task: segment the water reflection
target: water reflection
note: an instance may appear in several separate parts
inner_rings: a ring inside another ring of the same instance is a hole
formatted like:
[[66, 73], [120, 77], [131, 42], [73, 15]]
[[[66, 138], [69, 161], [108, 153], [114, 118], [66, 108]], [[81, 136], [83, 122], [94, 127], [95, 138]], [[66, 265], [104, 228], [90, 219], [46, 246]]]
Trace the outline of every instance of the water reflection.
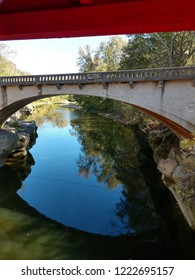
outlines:
[[[32, 169], [31, 174], [25, 179], [18, 170], [12, 170], [7, 167], [0, 170], [0, 229], [1, 244], [0, 253], [0, 259], [146, 259], [173, 259], [194, 258], [194, 235], [187, 227], [177, 208], [161, 183], [160, 178], [152, 160], [151, 153], [143, 138], [138, 132], [108, 120], [82, 112], [66, 109], [55, 108], [53, 115], [55, 120], [45, 118], [38, 130], [39, 137], [36, 144], [31, 151], [36, 162]], [[57, 125], [56, 119], [66, 117], [63, 127]]]
[[[118, 201], [115, 205], [115, 213], [120, 219], [120, 223], [113, 222], [113, 228], [120, 234], [137, 234], [147, 231], [166, 227], [157, 210], [152, 199], [151, 194], [141, 170], [153, 163], [148, 160], [148, 153], [141, 152], [141, 147], [148, 145], [142, 141], [142, 146], [139, 145], [136, 133], [131, 129], [102, 118], [94, 116], [92, 117], [88, 116], [87, 121], [83, 121], [82, 118], [70, 121], [73, 129], [73, 135], [75, 135], [82, 146], [82, 150], [77, 161], [79, 171], [79, 175], [83, 175], [87, 178], [92, 174], [96, 176], [98, 182], [105, 184], [107, 188], [113, 190], [120, 187], [120, 196]], [[159, 176], [153, 172], [158, 181]], [[158, 183], [160, 184], [160, 179]]]
[[41, 105], [36, 105], [36, 109], [33, 114], [33, 118], [32, 116], [30, 116], [26, 119], [30, 120], [34, 120], [37, 126], [39, 127], [46, 122], [50, 122], [54, 127], [62, 128], [68, 125], [68, 114], [65, 114], [69, 112], [67, 111], [59, 110], [58, 111], [59, 107], [57, 104], [47, 103], [49, 104]]
[[82, 154], [80, 153], [77, 163], [79, 168], [79, 173], [84, 174], [87, 178], [90, 173], [95, 174], [99, 182], [106, 182], [106, 186], [111, 189], [115, 188], [119, 184], [120, 180], [112, 182], [112, 178], [117, 178], [121, 177], [121, 174], [126, 174], [122, 177], [128, 176], [128, 170], [132, 173], [126, 181], [131, 183], [133, 178], [131, 175], [135, 176], [139, 171], [139, 163], [138, 158], [139, 148], [134, 130], [129, 129], [105, 119], [93, 116], [93, 118], [87, 117], [84, 122], [83, 119], [71, 121], [71, 126], [72, 124], [74, 134], [82, 146]]
[[[21, 179], [17, 171], [13, 170], [8, 167], [0, 168], [0, 250], [0, 259], [92, 259], [105, 258], [109, 259], [112, 258], [113, 240], [107, 239], [71, 229], [55, 222], [42, 215], [35, 209], [30, 206], [17, 195], [16, 191], [22, 187]], [[119, 249], [116, 241], [116, 247], [119, 254], [119, 259], [123, 251]], [[117, 240], [120, 244], [124, 242], [123, 240]]]

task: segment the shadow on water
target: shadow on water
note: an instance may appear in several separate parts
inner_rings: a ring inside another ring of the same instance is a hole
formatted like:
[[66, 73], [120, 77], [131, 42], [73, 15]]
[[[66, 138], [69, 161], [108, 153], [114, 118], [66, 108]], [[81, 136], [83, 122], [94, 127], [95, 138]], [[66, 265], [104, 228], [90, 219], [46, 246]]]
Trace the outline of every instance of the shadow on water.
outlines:
[[[83, 123], [77, 120], [71, 122], [79, 140], [86, 154], [77, 161], [80, 172], [87, 176], [92, 169], [97, 178], [106, 182], [108, 188], [115, 188], [117, 185], [116, 179], [123, 184], [122, 196], [116, 206], [116, 214], [121, 220], [122, 227], [127, 229], [127, 234], [131, 243], [130, 248], [132, 258], [141, 258], [146, 259], [150, 258], [165, 259], [195, 259], [195, 233], [191, 231], [183, 217], [177, 204], [171, 194], [163, 184], [161, 180], [160, 175], [153, 160], [152, 152], [143, 134], [136, 129], [126, 128], [118, 124], [109, 123], [109, 120], [103, 120], [99, 117], [95, 117], [95, 121], [88, 118], [87, 126], [83, 128]], [[108, 121], [109, 125], [103, 125]], [[102, 161], [102, 157], [107, 160]], [[101, 161], [102, 167], [99, 166]]]
[[[8, 166], [0, 169], [0, 244], [0, 259], [131, 259], [140, 259], [150, 249], [150, 258], [156, 258], [160, 254], [162, 258], [167, 257], [166, 248], [161, 247], [156, 247], [156, 243], [148, 235], [149, 240], [143, 239], [143, 236], [133, 236], [109, 237], [87, 233], [64, 226], [63, 225], [45, 217], [19, 197], [16, 192], [21, 186], [21, 181], [19, 176], [16, 171], [11, 170]], [[176, 256], [170, 255], [171, 258]]]
[[140, 148], [141, 146], [140, 152], [138, 157], [140, 162], [140, 171], [141, 171], [147, 186], [151, 194], [153, 202], [155, 203], [155, 206], [162, 219], [167, 226], [169, 239], [173, 241], [171, 243], [175, 251], [175, 259], [195, 259], [195, 232], [190, 229], [182, 214], [176, 201], [172, 194], [163, 183], [160, 175], [153, 160], [153, 153], [141, 131], [135, 129]]
[[[140, 132], [128, 132], [124, 138], [123, 130], [119, 130], [119, 126], [112, 127], [110, 136], [105, 137], [106, 129], [102, 124], [102, 118], [95, 119], [96, 126], [93, 130], [94, 120], [88, 118], [85, 126], [76, 119], [72, 123], [72, 132], [82, 144], [83, 149], [77, 160], [77, 164], [80, 176], [88, 176], [89, 172], [93, 171], [99, 181], [105, 181], [110, 188], [115, 188], [119, 181], [124, 185], [121, 198], [116, 207], [116, 215], [120, 218], [122, 227], [127, 229], [127, 234], [116, 236], [106, 236], [89, 233], [66, 226], [47, 217], [25, 202], [16, 192], [23, 187], [22, 183], [31, 171], [31, 165], [24, 169], [12, 169], [6, 166], [0, 169], [0, 259], [108, 259], [195, 259], [194, 234], [188, 228], [171, 196], [161, 183], [159, 174], [152, 160], [152, 154]], [[127, 155], [135, 154], [130, 161]], [[139, 144], [139, 148], [134, 144], [136, 140]], [[113, 139], [115, 133], [118, 139]]]
[[0, 259], [100, 259], [104, 258], [111, 259], [116, 251], [119, 258], [124, 255], [124, 250], [120, 247], [124, 241], [120, 239], [119, 246], [116, 245], [113, 251], [113, 239], [98, 236], [69, 228], [46, 217], [30, 206], [22, 199], [17, 195], [16, 191], [22, 187], [20, 178], [16, 171], [12, 170], [8, 166], [0, 169], [0, 236]]
[[[16, 191], [22, 187], [20, 178], [16, 171], [12, 170], [8, 167], [5, 167], [0, 169], [0, 241], [0, 259], [119, 259], [140, 258], [133, 253], [136, 252], [136, 248], [141, 246], [143, 251], [148, 250], [151, 245], [145, 241], [138, 237], [106, 237], [104, 236], [91, 234], [69, 228], [47, 218], [29, 205], [17, 195]], [[156, 250], [154, 247], [154, 258], [156, 254]], [[129, 251], [132, 251], [132, 256], [130, 255]]]

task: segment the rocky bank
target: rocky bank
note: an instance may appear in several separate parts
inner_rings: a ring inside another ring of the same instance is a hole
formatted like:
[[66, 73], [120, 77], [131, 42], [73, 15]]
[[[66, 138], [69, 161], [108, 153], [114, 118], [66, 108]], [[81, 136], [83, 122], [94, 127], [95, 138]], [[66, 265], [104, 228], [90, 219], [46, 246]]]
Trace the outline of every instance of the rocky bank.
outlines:
[[153, 157], [159, 171], [161, 172], [164, 185], [169, 189], [175, 198], [187, 222], [192, 230], [195, 230], [195, 140], [182, 140], [168, 128], [166, 126], [151, 118], [139, 118], [140, 114], [133, 119], [128, 117], [126, 118], [106, 113], [98, 114], [130, 126], [138, 126], [140, 130], [144, 133], [153, 152]]
[[160, 124], [152, 128], [148, 127], [142, 129], [147, 136], [148, 142], [153, 151], [153, 156], [158, 168], [162, 175], [162, 179], [164, 184], [171, 192], [175, 198], [183, 214], [191, 229], [195, 230], [195, 140], [182, 140], [177, 137], [174, 133], [167, 128]]
[[37, 133], [37, 128], [35, 122], [25, 122], [20, 120], [21, 116], [25, 114], [29, 114], [33, 111], [31, 106], [27, 106], [21, 111], [17, 112], [14, 116], [10, 117], [4, 125], [2, 129], [0, 129], [0, 167], [6, 165], [4, 164], [13, 166], [24, 165], [29, 159], [29, 150], [36, 141]]

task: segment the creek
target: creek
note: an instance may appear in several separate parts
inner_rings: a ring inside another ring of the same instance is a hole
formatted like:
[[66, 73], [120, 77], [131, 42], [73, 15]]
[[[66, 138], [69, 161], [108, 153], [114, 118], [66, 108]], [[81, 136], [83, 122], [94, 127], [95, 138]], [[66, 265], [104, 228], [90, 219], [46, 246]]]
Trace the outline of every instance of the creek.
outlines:
[[152, 153], [144, 137], [140, 131], [93, 114], [60, 106], [44, 105], [36, 110], [31, 117], [36, 123], [38, 127], [38, 137], [35, 144], [30, 151], [34, 161], [30, 161], [27, 172], [20, 168], [11, 168], [7, 166], [0, 168], [0, 259], [162, 259], [195, 259], [195, 234], [188, 227], [175, 200], [163, 184], [159, 173], [153, 160]]

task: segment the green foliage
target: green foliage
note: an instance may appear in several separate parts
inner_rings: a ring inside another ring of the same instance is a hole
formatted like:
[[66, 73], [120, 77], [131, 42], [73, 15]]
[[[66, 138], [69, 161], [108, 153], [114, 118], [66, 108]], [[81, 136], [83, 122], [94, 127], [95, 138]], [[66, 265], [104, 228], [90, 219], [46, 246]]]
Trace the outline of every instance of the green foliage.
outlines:
[[33, 112], [33, 114], [25, 118], [25, 120], [30, 121], [34, 120], [37, 126], [41, 126], [45, 121], [50, 122], [59, 128], [62, 128], [68, 125], [68, 122], [66, 118], [64, 118], [63, 114], [60, 110], [58, 105], [51, 102], [46, 105], [40, 102], [39, 105], [37, 102], [33, 102], [34, 105], [35, 103], [35, 109]]
[[120, 69], [133, 69], [140, 68], [138, 69], [151, 68], [170, 67], [174, 67], [190, 65], [194, 65], [195, 61], [195, 31], [190, 31], [188, 32], [171, 32], [131, 35], [128, 36], [129, 40], [127, 46], [123, 48], [123, 53], [120, 65]]
[[184, 139], [181, 141], [180, 142], [180, 148], [184, 151], [194, 151], [195, 149], [195, 138], [191, 139]]
[[99, 70], [97, 69], [99, 71], [115, 71], [119, 69], [120, 62], [121, 58], [122, 52], [123, 47], [126, 45], [126, 41], [124, 41], [121, 37], [115, 36], [112, 37], [111, 36], [107, 43], [105, 42], [101, 42], [99, 47], [96, 51], [96, 55], [98, 59], [99, 63]]
[[[128, 35], [128, 41], [127, 43], [119, 37], [110, 37], [109, 42], [101, 42], [99, 46], [96, 50], [93, 50], [87, 45], [84, 49], [80, 48], [79, 51], [78, 65], [81, 72], [100, 71], [109, 71], [131, 69], [160, 68], [165, 67], [191, 66], [195, 65], [195, 31], [190, 31], [188, 32], [178, 32], [156, 33], [146, 34]], [[98, 98], [98, 97], [79, 96], [74, 99], [87, 110], [98, 111], [111, 112], [120, 114], [126, 119], [130, 118], [132, 123], [133, 122], [145, 120], [146, 116], [130, 106], [111, 100]]]
[[101, 42], [99, 46], [96, 50], [92, 50], [90, 46], [88, 45], [85, 46], [84, 49], [80, 48], [78, 53], [79, 55], [77, 63], [80, 72], [104, 71], [113, 71], [118, 69], [119, 67], [123, 47], [126, 45], [126, 41], [121, 38], [122, 37], [116, 36], [114, 36], [109, 38], [108, 42]]
[[79, 71], [82, 72], [88, 72], [95, 71], [97, 68], [97, 64], [95, 55], [93, 58], [93, 51], [92, 51], [90, 46], [88, 45], [86, 45], [84, 49], [80, 48], [79, 51], [79, 56], [77, 64], [79, 67]]
[[121, 104], [117, 101], [112, 100], [104, 98], [89, 96], [75, 96], [74, 100], [75, 99], [77, 103], [88, 111], [91, 111], [96, 112], [94, 111], [103, 112], [108, 112], [112, 113], [113, 112], [117, 112], [118, 109], [120, 105]]
[[[113, 71], [119, 68], [120, 61], [122, 53], [122, 48], [126, 45], [126, 41], [118, 36], [114, 36], [109, 38], [108, 42], [101, 42], [99, 46], [96, 50], [92, 50], [90, 46], [86, 45], [84, 49], [80, 48], [79, 51], [79, 56], [77, 65], [79, 66], [80, 73], [81, 72], [106, 71]], [[118, 110], [119, 104], [117, 101], [97, 97], [81, 96], [75, 96], [76, 103], [77, 102], [87, 110], [95, 111], [114, 112]]]
[[16, 65], [12, 62], [11, 63], [10, 58], [14, 55], [14, 51], [10, 50], [10, 48], [6, 45], [2, 43], [0, 43], [0, 75], [3, 76], [10, 76], [23, 75], [27, 75], [30, 73], [17, 69]]

